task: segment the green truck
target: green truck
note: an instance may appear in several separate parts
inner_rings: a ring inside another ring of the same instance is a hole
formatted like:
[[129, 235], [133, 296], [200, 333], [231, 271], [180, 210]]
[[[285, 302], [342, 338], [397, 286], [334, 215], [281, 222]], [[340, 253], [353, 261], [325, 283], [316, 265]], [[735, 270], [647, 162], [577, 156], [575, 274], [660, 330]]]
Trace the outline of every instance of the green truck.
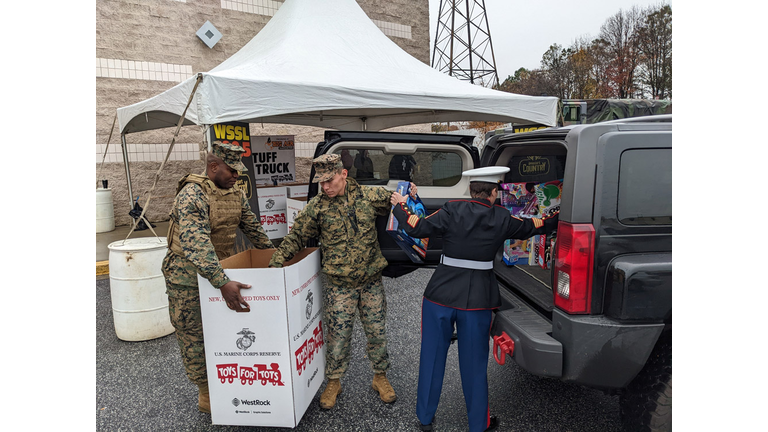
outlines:
[[[612, 120], [653, 115], [672, 114], [672, 102], [668, 100], [622, 99], [565, 99], [560, 102], [560, 115], [558, 119], [558, 126], [566, 126], [578, 124], [593, 124]], [[547, 128], [547, 126], [536, 124], [520, 124], [488, 132], [485, 136], [485, 142], [494, 135], [513, 133], [523, 133]]]

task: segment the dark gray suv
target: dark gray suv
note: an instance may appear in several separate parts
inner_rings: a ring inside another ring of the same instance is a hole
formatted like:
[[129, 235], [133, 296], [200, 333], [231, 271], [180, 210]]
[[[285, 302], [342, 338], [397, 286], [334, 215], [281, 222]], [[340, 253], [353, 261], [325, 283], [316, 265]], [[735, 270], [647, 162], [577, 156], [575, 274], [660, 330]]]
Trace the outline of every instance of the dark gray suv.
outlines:
[[[481, 154], [473, 144], [473, 137], [456, 135], [328, 131], [314, 154], [343, 153], [366, 163], [350, 166], [349, 175], [362, 184], [384, 185], [394, 190], [398, 181], [409, 180], [419, 185], [419, 194], [429, 214], [450, 199], [469, 198], [467, 179], [460, 172], [482, 166], [509, 166], [506, 183], [539, 184], [562, 180], [559, 225], [545, 265], [520, 261], [512, 265], [505, 264], [500, 248], [494, 267], [504, 303], [496, 312], [491, 332], [494, 357], [502, 365], [510, 359], [528, 372], [593, 387], [620, 396], [622, 422], [626, 430], [671, 431], [672, 373], [672, 132], [671, 114], [627, 119], [594, 124], [495, 135], [487, 139]], [[437, 265], [443, 240], [430, 237], [425, 264], [414, 264], [385, 231], [386, 217], [376, 222], [382, 251], [390, 264], [384, 274], [395, 277], [423, 266]], [[407, 156], [408, 170], [392, 170], [391, 164], [400, 163]], [[310, 197], [317, 193], [317, 184], [310, 186]]]

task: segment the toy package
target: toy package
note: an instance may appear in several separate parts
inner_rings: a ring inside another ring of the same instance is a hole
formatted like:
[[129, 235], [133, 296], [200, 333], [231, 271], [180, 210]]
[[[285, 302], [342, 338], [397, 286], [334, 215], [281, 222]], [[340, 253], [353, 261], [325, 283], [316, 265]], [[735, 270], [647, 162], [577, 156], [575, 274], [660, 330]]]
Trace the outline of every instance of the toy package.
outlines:
[[[508, 209], [511, 215], [522, 218], [548, 218], [559, 212], [562, 189], [562, 180], [541, 183], [502, 183], [500, 193], [501, 205]], [[526, 240], [505, 240], [502, 257], [505, 264], [510, 265], [520, 264], [537, 265], [545, 269], [551, 268], [551, 251], [553, 251], [554, 236], [537, 235]]]
[[529, 253], [529, 239], [522, 240], [510, 239], [505, 240], [502, 258], [505, 264], [510, 265], [514, 265], [518, 263], [523, 264], [527, 264]]
[[562, 192], [562, 180], [557, 180], [544, 183], [535, 184], [534, 189], [537, 200], [538, 212], [541, 218], [548, 218], [559, 212]]
[[537, 198], [533, 189], [533, 183], [530, 189], [526, 187], [527, 183], [503, 183], [501, 186], [501, 193], [500, 195], [501, 205], [508, 209], [513, 216], [526, 218], [539, 217], [539, 208], [537, 204]]
[[536, 262], [541, 268], [545, 269], [549, 268], [548, 266], [548, 262], [550, 254], [549, 242], [546, 235], [537, 236], [539, 241], [537, 253]]
[[549, 249], [547, 253], [547, 258], [548, 268], [554, 268], [554, 260], [556, 241], [556, 231], [549, 236], [548, 245], [549, 243]]
[[[415, 263], [422, 264], [425, 260], [428, 243], [429, 238], [418, 239], [407, 235], [404, 230], [398, 227], [398, 221], [391, 212], [389, 218], [387, 225], [387, 231], [395, 240], [398, 245], [409, 257]], [[426, 209], [417, 194], [415, 201], [409, 194], [410, 182], [399, 182], [396, 191], [403, 196], [407, 197], [406, 206], [409, 210], [410, 214], [422, 219], [426, 215]]]
[[538, 259], [541, 240], [542, 235], [535, 235], [529, 239], [530, 244], [528, 261], [528, 265], [535, 265], [538, 263]]

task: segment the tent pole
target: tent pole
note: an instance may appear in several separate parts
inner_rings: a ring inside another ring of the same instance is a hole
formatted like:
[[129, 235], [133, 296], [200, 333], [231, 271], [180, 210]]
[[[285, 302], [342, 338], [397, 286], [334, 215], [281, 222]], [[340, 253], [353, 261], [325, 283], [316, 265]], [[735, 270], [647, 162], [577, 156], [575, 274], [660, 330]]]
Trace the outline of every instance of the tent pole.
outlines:
[[129, 196], [129, 207], [133, 209], [133, 197], [131, 183], [131, 179], [129, 167], [128, 154], [126, 141], [125, 134], [121, 134], [122, 152], [123, 156], [126, 175], [128, 192]]
[[149, 206], [152, 197], [152, 193], [157, 185], [160, 175], [171, 154], [180, 130], [183, 124], [188, 109], [191, 104], [199, 84], [203, 80], [203, 75], [199, 73], [187, 104], [179, 119], [174, 135], [165, 158], [161, 163], [159, 168], [156, 174], [152, 185], [145, 195], [146, 196], [145, 205], [141, 213], [138, 218], [134, 219], [133, 224], [131, 229], [126, 237], [126, 241], [137, 226], [138, 222], [143, 219], [152, 233], [157, 237], [158, 237], [152, 228], [152, 224], [145, 218], [145, 214]]

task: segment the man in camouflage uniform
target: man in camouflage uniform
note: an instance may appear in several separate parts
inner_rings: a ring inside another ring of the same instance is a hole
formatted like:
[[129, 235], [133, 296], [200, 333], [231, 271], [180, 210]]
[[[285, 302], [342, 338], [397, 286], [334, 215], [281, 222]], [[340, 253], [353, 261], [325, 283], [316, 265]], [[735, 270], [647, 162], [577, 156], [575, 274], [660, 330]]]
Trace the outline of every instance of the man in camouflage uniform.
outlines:
[[396, 395], [386, 376], [389, 365], [385, 330], [386, 312], [386, 300], [382, 280], [382, 271], [388, 263], [381, 253], [375, 223], [376, 215], [386, 215], [391, 208], [390, 199], [392, 193], [381, 187], [360, 186], [354, 179], [348, 177], [338, 154], [326, 154], [313, 160], [315, 175], [312, 181], [320, 184], [320, 193], [310, 200], [296, 218], [292, 229], [282, 242], [269, 263], [270, 267], [280, 267], [304, 247], [309, 238], [319, 238], [322, 257], [322, 271], [326, 277], [323, 293], [323, 306], [326, 353], [325, 373], [329, 381], [320, 399], [320, 408], [329, 409], [335, 405], [337, 396], [341, 393], [340, 377], [347, 371], [354, 318], [358, 310], [368, 342], [366, 351], [374, 372], [372, 387], [386, 404], [396, 401]]
[[168, 237], [168, 251], [162, 263], [162, 269], [166, 282], [171, 322], [174, 326], [187, 376], [199, 389], [198, 407], [200, 411], [210, 413], [210, 408], [197, 277], [198, 273], [210, 281], [213, 286], [220, 289], [228, 307], [238, 312], [248, 311], [249, 307], [240, 294], [240, 289], [251, 287], [229, 279], [224, 273], [219, 261], [232, 255], [237, 226], [256, 247], [262, 249], [274, 247], [262, 227], [258, 218], [252, 211], [243, 191], [235, 187], [239, 171], [247, 171], [241, 160], [242, 148], [231, 144], [223, 144], [217, 141], [212, 145], [212, 152], [208, 154], [206, 176], [191, 174], [180, 180], [170, 217]]

